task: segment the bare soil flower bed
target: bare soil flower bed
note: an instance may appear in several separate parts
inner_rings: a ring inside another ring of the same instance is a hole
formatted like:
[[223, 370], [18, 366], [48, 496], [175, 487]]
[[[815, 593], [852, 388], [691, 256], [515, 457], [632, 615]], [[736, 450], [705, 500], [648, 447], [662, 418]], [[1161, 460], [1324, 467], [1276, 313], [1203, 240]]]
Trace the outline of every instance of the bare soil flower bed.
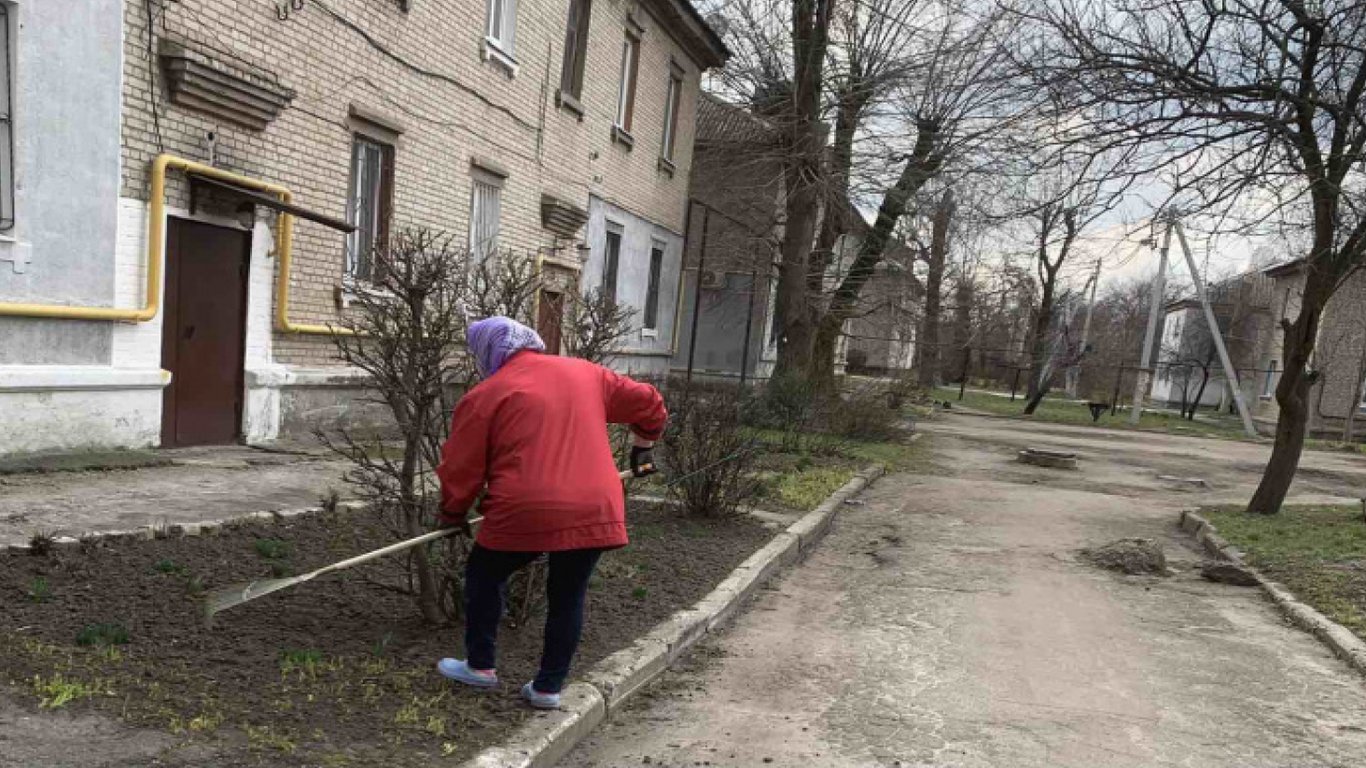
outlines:
[[[0, 554], [0, 680], [36, 709], [100, 710], [135, 725], [168, 730], [217, 753], [214, 766], [355, 766], [451, 764], [502, 738], [532, 715], [517, 698], [517, 688], [533, 676], [540, 652], [540, 615], [520, 627], [505, 627], [500, 637], [500, 690], [486, 693], [457, 688], [434, 672], [438, 657], [462, 654], [461, 628], [423, 625], [410, 598], [392, 589], [401, 572], [397, 562], [361, 567], [251, 602], [220, 615], [211, 630], [203, 626], [197, 597], [203, 590], [256, 577], [304, 572], [390, 541], [376, 522], [363, 513], [333, 512], [279, 521], [254, 521], [201, 537], [113, 541], [85, 547], [58, 548], [45, 555]], [[591, 590], [585, 632], [576, 667], [580, 672], [705, 595], [737, 565], [768, 541], [773, 533], [748, 518], [689, 520], [671, 509], [634, 505], [628, 516], [633, 544], [604, 558]]]

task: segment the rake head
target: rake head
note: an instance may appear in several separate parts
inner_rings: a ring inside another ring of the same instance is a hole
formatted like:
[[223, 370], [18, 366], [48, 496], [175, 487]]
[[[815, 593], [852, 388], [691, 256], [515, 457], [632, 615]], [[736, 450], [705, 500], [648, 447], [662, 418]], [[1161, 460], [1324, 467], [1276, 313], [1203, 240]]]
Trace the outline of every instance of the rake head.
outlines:
[[203, 599], [203, 613], [206, 626], [212, 626], [213, 617], [218, 613], [246, 602], [295, 585], [310, 580], [314, 574], [306, 574], [298, 576], [272, 579], [260, 579], [247, 582], [242, 582], [206, 592]]

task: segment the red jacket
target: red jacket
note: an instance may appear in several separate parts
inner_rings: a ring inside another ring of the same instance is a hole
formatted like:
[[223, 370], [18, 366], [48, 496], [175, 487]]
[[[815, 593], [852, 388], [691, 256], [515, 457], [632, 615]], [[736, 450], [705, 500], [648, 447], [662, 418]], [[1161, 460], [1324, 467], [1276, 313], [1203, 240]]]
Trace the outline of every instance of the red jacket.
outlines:
[[606, 423], [629, 424], [642, 439], [659, 439], [668, 418], [662, 397], [656, 389], [586, 361], [523, 351], [509, 360], [493, 375], [470, 390], [458, 403], [437, 475], [441, 481], [443, 521], [461, 521], [481, 490], [488, 487], [479, 512], [485, 517], [476, 537], [479, 544], [491, 550], [535, 552], [624, 546], [627, 542], [623, 489], [608, 441]]

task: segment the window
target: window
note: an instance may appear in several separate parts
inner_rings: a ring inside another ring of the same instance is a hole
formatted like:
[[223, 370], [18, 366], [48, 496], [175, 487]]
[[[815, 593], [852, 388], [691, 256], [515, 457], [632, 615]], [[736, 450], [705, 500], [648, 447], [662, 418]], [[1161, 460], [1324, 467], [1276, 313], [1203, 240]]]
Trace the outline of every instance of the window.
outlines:
[[660, 289], [663, 263], [665, 252], [665, 244], [658, 242], [652, 243], [649, 276], [643, 318], [643, 328], [650, 330], [657, 330]]
[[0, 2], [0, 232], [7, 232], [13, 228], [15, 219], [14, 208], [14, 177], [10, 56], [10, 31], [9, 4]]
[[352, 279], [366, 281], [374, 278], [374, 249], [387, 241], [392, 203], [393, 146], [357, 134], [353, 141], [351, 176], [346, 220], [357, 228], [346, 237], [346, 275]]
[[614, 302], [617, 298], [617, 287], [620, 255], [622, 240], [622, 229], [616, 225], [610, 225], [606, 234], [602, 283], [601, 288], [604, 295]]
[[508, 64], [513, 64], [517, 5], [517, 0], [488, 0], [488, 14], [486, 30], [486, 57], [493, 55]]
[[566, 96], [576, 101], [581, 99], [591, 14], [591, 0], [570, 0], [570, 5], [566, 33], [563, 64], [560, 89], [562, 97]]
[[620, 132], [629, 135], [632, 127], [639, 59], [640, 37], [628, 30], [625, 35], [622, 48], [618, 110], [616, 120], [616, 126]]
[[1261, 398], [1269, 398], [1273, 396], [1276, 382], [1277, 365], [1277, 361], [1271, 360], [1264, 382]]
[[500, 211], [503, 180], [491, 174], [476, 170], [473, 179], [471, 199], [470, 234], [470, 251], [472, 256], [480, 262], [496, 257], [500, 230]]
[[675, 69], [671, 69], [667, 88], [663, 142], [661, 153], [662, 158], [670, 163], [674, 161], [674, 155], [683, 83], [681, 73]]

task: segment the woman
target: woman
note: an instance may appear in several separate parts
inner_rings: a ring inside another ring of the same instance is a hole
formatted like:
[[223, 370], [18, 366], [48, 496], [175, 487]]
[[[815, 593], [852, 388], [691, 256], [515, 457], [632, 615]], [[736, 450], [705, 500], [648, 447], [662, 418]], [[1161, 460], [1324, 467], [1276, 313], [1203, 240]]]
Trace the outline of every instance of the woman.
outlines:
[[668, 414], [658, 390], [586, 361], [543, 354], [545, 345], [535, 331], [505, 317], [491, 317], [469, 326], [467, 340], [483, 380], [460, 400], [437, 473], [442, 485], [442, 524], [459, 526], [478, 495], [485, 491], [480, 510], [484, 517], [466, 566], [465, 593], [467, 659], [441, 659], [437, 669], [447, 677], [478, 688], [496, 687], [495, 652], [497, 628], [503, 613], [503, 589], [511, 573], [549, 552], [548, 606], [540, 673], [522, 688], [522, 695], [534, 708], [555, 709], [580, 638], [587, 583], [602, 552], [627, 545], [623, 490], [607, 436], [606, 423], [629, 424], [635, 436], [630, 462], [636, 477], [652, 472], [651, 448], [664, 430]]

